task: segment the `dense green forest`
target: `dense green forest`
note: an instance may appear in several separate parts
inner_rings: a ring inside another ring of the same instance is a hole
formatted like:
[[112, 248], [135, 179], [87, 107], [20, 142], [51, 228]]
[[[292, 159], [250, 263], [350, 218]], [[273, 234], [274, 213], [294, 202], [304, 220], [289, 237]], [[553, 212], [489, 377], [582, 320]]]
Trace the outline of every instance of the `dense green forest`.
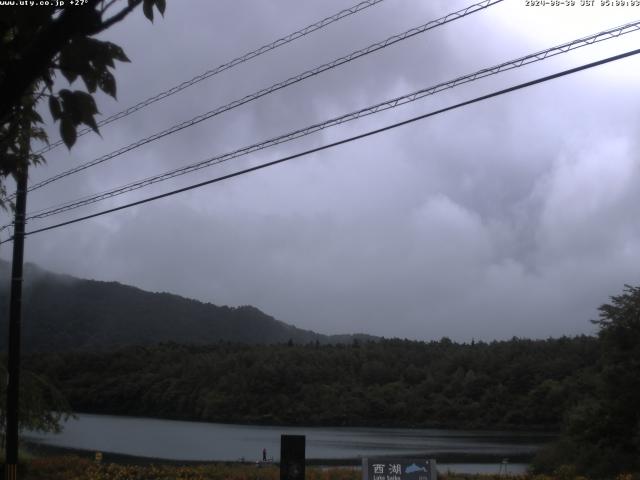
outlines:
[[384, 340], [377, 342], [354, 342], [349, 345], [289, 344], [254, 346], [224, 343], [207, 346], [168, 344], [152, 347], [131, 347], [108, 353], [75, 353], [34, 355], [26, 359], [26, 367], [50, 378], [65, 393], [74, 411], [224, 422], [318, 425], [356, 425], [431, 426], [499, 428], [559, 428], [564, 411], [579, 399], [590, 380], [598, 354], [596, 338], [583, 336], [539, 341], [514, 339], [504, 342], [457, 344], [446, 339], [429, 343], [400, 340]]
[[[119, 283], [88, 280], [47, 272], [32, 264], [25, 264], [24, 280], [22, 337], [25, 351], [37, 352], [79, 350], [105, 350], [130, 345], [151, 345], [168, 341], [193, 344], [208, 344], [221, 340], [248, 343], [279, 343], [292, 339], [297, 342], [318, 341], [322, 343], [350, 342], [353, 338], [374, 339], [368, 335], [323, 335], [286, 324], [251, 306], [231, 307], [213, 305], [167, 293], [155, 293]], [[9, 265], [0, 260], [0, 312], [8, 310], [8, 293]], [[0, 315], [0, 332], [7, 332], [7, 315]], [[6, 349], [6, 342], [0, 342], [0, 352]]]

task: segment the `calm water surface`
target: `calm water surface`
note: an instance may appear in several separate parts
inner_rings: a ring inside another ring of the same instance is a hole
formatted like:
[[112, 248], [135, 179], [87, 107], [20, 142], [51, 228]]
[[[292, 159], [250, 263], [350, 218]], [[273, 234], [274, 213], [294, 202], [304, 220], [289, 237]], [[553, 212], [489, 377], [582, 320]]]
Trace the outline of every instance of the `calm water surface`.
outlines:
[[[442, 429], [346, 428], [250, 426], [98, 415], [80, 414], [77, 419], [69, 419], [61, 434], [26, 434], [29, 440], [54, 446], [177, 460], [211, 460], [236, 461], [243, 458], [249, 461], [257, 460], [265, 447], [269, 456], [279, 461], [280, 434], [306, 435], [306, 456], [310, 459], [341, 459], [380, 455], [393, 455], [404, 456], [417, 455], [438, 458], [439, 455], [466, 454], [506, 457], [533, 453], [551, 437], [529, 433], [448, 430]], [[485, 464], [440, 464], [439, 469], [473, 473], [478, 472], [497, 473], [499, 467], [496, 461]], [[522, 464], [508, 464], [509, 472], [522, 472], [527, 466]]]

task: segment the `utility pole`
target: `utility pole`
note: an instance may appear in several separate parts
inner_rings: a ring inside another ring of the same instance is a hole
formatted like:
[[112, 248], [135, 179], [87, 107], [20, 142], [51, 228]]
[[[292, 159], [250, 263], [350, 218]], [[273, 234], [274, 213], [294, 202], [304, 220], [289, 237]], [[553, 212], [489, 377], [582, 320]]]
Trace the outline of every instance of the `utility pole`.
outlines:
[[24, 167], [19, 168], [16, 174], [17, 189], [16, 194], [16, 204], [14, 228], [10, 302], [9, 333], [8, 368], [6, 431], [6, 457], [5, 480], [17, 480], [19, 417], [20, 338], [22, 303], [22, 287], [25, 222], [28, 170], [28, 161], [24, 161]]

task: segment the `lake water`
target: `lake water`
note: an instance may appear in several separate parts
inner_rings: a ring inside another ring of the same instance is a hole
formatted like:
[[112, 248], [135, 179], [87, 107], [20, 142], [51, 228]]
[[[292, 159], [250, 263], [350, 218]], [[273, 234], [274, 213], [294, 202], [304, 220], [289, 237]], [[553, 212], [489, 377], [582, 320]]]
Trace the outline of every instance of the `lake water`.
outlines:
[[[333, 428], [301, 427], [250, 426], [99, 415], [79, 414], [76, 419], [69, 419], [61, 434], [25, 434], [28, 440], [61, 447], [176, 460], [219, 461], [257, 460], [264, 448], [275, 461], [279, 460], [280, 434], [306, 435], [306, 455], [308, 459], [346, 459], [383, 455], [441, 457], [450, 459], [459, 456], [473, 456], [471, 461], [484, 463], [438, 463], [441, 470], [449, 469], [462, 473], [498, 473], [500, 458], [520, 457], [532, 454], [551, 437], [533, 433], [447, 430], [443, 429], [359, 428], [337, 427]], [[526, 463], [509, 463], [508, 469], [512, 474], [525, 471]]]

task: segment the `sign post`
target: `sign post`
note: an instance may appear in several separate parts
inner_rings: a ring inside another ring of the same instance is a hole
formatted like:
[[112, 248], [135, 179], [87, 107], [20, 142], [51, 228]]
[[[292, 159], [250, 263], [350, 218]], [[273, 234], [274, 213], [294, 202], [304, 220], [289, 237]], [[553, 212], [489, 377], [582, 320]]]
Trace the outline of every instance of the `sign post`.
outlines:
[[305, 435], [281, 435], [280, 470], [280, 480], [305, 480]]
[[366, 458], [362, 458], [362, 480], [437, 480], [436, 460], [432, 459], [402, 458], [390, 457]]

